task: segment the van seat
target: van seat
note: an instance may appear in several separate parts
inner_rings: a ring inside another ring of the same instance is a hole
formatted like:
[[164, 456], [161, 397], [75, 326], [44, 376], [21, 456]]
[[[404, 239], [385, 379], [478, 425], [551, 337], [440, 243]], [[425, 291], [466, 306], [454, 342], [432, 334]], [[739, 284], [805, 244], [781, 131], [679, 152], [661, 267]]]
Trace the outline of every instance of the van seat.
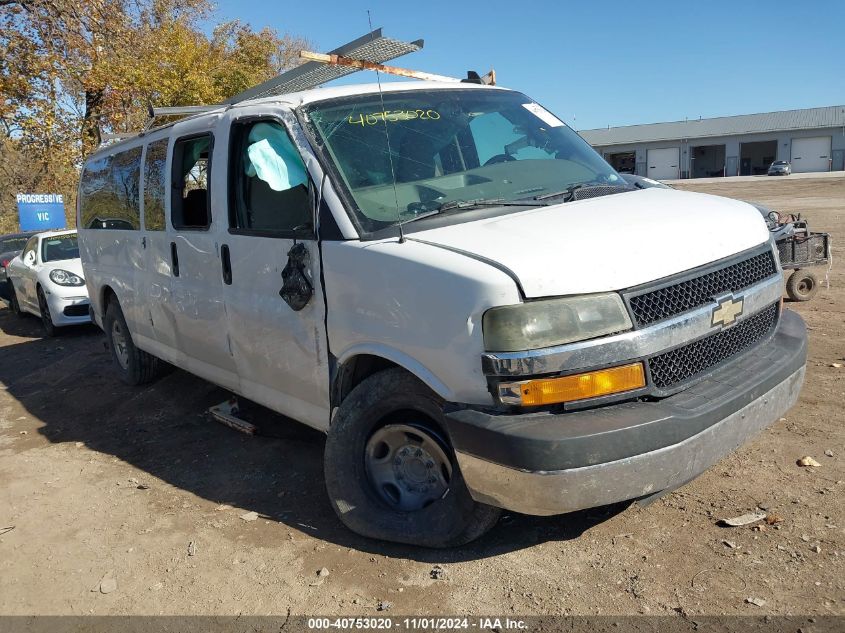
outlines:
[[182, 214], [183, 225], [189, 227], [205, 227], [210, 225], [207, 204], [208, 197], [206, 189], [191, 189], [183, 199]]

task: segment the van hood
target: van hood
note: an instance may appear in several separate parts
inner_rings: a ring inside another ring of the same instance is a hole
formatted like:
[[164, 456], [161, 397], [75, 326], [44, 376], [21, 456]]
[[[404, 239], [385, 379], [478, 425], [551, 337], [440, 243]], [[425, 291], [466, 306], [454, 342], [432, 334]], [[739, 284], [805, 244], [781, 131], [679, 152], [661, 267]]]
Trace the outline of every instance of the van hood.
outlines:
[[667, 189], [651, 188], [523, 211], [489, 219], [463, 223], [415, 233], [409, 238], [497, 263], [517, 277], [526, 297], [533, 298], [619, 290], [652, 281], [727, 257], [768, 241], [769, 232], [758, 210], [749, 204], [722, 197]]

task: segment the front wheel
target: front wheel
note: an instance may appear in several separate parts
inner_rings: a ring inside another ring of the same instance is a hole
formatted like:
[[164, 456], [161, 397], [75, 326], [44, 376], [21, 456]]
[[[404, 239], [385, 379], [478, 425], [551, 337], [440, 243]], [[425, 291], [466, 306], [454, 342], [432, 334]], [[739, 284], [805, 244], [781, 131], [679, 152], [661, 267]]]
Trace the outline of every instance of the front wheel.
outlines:
[[473, 501], [463, 480], [452, 450], [442, 428], [442, 401], [419, 380], [404, 370], [396, 368], [376, 373], [354, 388], [341, 405], [329, 431], [325, 449], [324, 468], [327, 491], [336, 513], [345, 525], [358, 534], [376, 539], [438, 548], [460, 546], [478, 538], [494, 526], [501, 510]]
[[104, 321], [104, 327], [112, 357], [122, 381], [129, 385], [140, 385], [151, 381], [156, 377], [159, 367], [159, 362], [157, 358], [135, 346], [118, 302], [113, 300], [108, 304]]
[[40, 312], [40, 316], [45, 333], [48, 337], [53, 337], [57, 335], [57, 330], [55, 325], [54, 325], [47, 300], [42, 288], [38, 286], [37, 295]]

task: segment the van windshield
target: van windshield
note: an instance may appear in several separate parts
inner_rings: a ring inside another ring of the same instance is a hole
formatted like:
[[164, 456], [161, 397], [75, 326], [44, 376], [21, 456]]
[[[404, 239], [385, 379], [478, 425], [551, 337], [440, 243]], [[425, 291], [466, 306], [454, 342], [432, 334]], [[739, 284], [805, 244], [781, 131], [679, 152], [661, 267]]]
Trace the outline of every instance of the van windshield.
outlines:
[[[624, 181], [583, 139], [556, 117], [521, 93], [491, 89], [388, 91], [381, 96], [373, 94], [322, 101], [306, 107], [307, 117], [319, 151], [333, 164], [353, 203], [354, 220], [366, 234], [445, 209], [458, 209], [476, 202], [511, 204], [520, 200], [532, 207], [547, 203], [533, 200], [579, 185], [595, 184], [625, 187]], [[527, 207], [513, 206], [514, 212]]]

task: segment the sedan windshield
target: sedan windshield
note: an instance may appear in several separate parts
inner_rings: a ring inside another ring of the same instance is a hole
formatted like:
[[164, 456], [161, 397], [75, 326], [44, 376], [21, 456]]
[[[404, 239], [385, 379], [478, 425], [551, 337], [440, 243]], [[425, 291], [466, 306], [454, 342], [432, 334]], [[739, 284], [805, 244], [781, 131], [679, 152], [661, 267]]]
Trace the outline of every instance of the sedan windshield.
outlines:
[[354, 221], [367, 234], [396, 224], [440, 213], [456, 213], [481, 206], [500, 206], [516, 211], [529, 207], [565, 201], [579, 185], [627, 186], [621, 178], [585, 141], [552, 114], [519, 92], [488, 89], [394, 91], [374, 94], [317, 102], [305, 110], [317, 147], [334, 166], [353, 203]]
[[76, 233], [69, 233], [42, 238], [42, 261], [46, 263], [52, 261], [74, 259], [79, 258], [79, 252]]

